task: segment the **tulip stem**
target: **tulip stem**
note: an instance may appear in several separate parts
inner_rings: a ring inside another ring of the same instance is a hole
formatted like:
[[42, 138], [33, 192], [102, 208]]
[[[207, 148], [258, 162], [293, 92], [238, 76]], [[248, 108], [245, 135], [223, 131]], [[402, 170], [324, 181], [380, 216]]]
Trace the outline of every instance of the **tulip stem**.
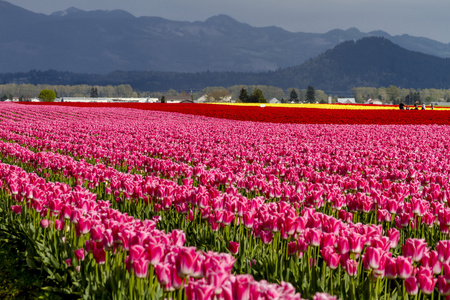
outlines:
[[333, 295], [333, 271], [334, 270], [330, 269], [330, 274], [329, 272], [330, 276], [330, 280], [331, 284], [330, 290], [330, 294]]
[[354, 277], [352, 276], [351, 278], [352, 292], [353, 299], [356, 299], [355, 285], [354, 281]]

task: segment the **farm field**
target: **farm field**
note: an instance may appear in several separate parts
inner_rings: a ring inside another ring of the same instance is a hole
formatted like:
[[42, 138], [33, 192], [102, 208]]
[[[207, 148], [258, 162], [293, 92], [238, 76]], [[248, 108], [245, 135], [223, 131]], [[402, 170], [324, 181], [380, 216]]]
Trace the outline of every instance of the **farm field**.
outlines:
[[29, 267], [43, 273], [55, 291], [77, 297], [127, 299], [444, 299], [450, 294], [450, 183], [450, 110], [405, 111], [393, 110], [332, 109], [213, 105], [201, 104], [90, 104], [27, 105], [1, 103], [0, 110], [0, 240], [26, 239], [27, 250], [24, 254]]

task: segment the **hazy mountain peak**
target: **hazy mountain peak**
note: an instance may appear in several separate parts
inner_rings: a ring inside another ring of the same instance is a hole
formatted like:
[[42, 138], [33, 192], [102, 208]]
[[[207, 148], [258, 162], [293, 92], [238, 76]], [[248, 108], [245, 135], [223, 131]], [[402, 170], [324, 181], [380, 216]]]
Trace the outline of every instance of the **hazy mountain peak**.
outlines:
[[100, 10], [86, 11], [73, 7], [71, 7], [63, 11], [60, 11], [52, 13], [51, 16], [63, 17], [70, 18], [79, 18], [83, 17], [83, 18], [87, 17], [96, 18], [134, 18], [133, 15], [125, 11], [117, 9], [115, 10]]
[[82, 13], [86, 12], [82, 10], [74, 7], [71, 7], [63, 11], [58, 11], [51, 14], [53, 16], [59, 16], [61, 17], [76, 14]]
[[348, 28], [348, 29], [344, 31], [348, 34], [360, 34], [361, 32], [360, 30], [355, 27], [350, 27], [352, 28]]
[[370, 35], [377, 36], [390, 37], [390, 34], [384, 31], [380, 30], [374, 30], [376, 31], [372, 31], [368, 33]]
[[218, 14], [220, 15], [213, 16], [204, 21], [208, 24], [221, 25], [238, 24], [240, 23], [233, 18], [227, 15], [223, 14]]

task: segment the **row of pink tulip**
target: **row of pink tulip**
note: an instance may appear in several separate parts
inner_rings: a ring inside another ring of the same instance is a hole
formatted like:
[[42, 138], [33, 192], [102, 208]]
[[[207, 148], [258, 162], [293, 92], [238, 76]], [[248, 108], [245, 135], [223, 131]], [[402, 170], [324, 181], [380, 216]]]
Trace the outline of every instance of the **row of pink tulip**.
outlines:
[[[266, 232], [281, 232], [282, 237], [286, 239], [293, 235], [302, 234], [306, 228], [321, 228], [330, 226], [322, 224], [321, 214], [314, 213], [314, 210], [304, 209], [300, 217], [295, 208], [283, 201], [265, 203], [262, 197], [248, 199], [237, 194], [235, 190], [229, 189], [227, 193], [221, 193], [216, 189], [201, 186], [197, 188], [187, 185], [179, 186], [172, 181], [151, 177], [144, 178], [130, 174], [125, 174], [110, 168], [105, 169], [100, 165], [92, 165], [76, 161], [71, 158], [56, 153], [46, 152], [35, 153], [19, 145], [0, 142], [0, 152], [9, 157], [18, 158], [20, 163], [32, 162], [34, 167], [40, 167], [45, 164], [47, 167], [58, 166], [53, 170], [64, 169], [66, 175], [77, 176], [83, 180], [92, 180], [94, 176], [99, 176], [100, 180], [110, 180], [112, 184], [108, 187], [113, 194], [124, 190], [134, 194], [138, 186], [140, 198], [149, 197], [161, 210], [169, 210], [173, 205], [179, 213], [192, 213], [193, 208], [201, 208], [201, 216], [209, 221], [212, 227], [216, 228], [221, 224], [228, 225], [232, 223], [241, 223], [247, 228], [252, 229], [257, 237], [261, 237], [261, 231], [266, 242], [270, 243], [271, 239], [267, 240], [271, 235], [267, 235]], [[13, 192], [24, 198], [32, 199], [35, 207], [46, 207], [42, 194], [31, 184], [21, 186], [17, 183], [10, 186]], [[331, 232], [336, 233], [344, 227], [352, 226], [352, 214], [341, 211], [340, 218], [348, 223], [343, 222], [331, 217], [325, 221], [334, 223]], [[365, 233], [370, 226], [359, 224], [363, 229]], [[380, 228], [377, 234], [382, 234]], [[126, 178], [121, 180], [116, 178]]]
[[[234, 183], [236, 187], [244, 189], [248, 192], [259, 190], [268, 197], [296, 198], [295, 192], [300, 188], [293, 189], [293, 185], [303, 180], [316, 184], [334, 184], [345, 190], [353, 189], [365, 192], [397, 188], [390, 181], [418, 180], [422, 186], [434, 182], [445, 185], [441, 193], [434, 192], [433, 197], [448, 198], [448, 178], [443, 178], [439, 172], [448, 169], [448, 159], [427, 155], [431, 148], [425, 150], [422, 144], [414, 145], [424, 156], [420, 157], [415, 153], [410, 153], [405, 161], [397, 159], [405, 151], [399, 141], [394, 140], [396, 148], [389, 147], [382, 149], [376, 145], [366, 145], [364, 153], [360, 150], [348, 160], [349, 154], [356, 149], [351, 143], [345, 145], [352, 147], [347, 151], [330, 147], [328, 143], [316, 149], [306, 147], [299, 149], [286, 143], [291, 141], [278, 138], [277, 143], [284, 148], [283, 152], [273, 150], [269, 143], [264, 145], [265, 153], [257, 152], [258, 156], [254, 158], [255, 152], [247, 149], [236, 154], [236, 148], [242, 147], [237, 137], [232, 145], [228, 135], [219, 145], [227, 144], [232, 147], [217, 147], [217, 143], [213, 143], [209, 140], [197, 147], [206, 150], [199, 153], [189, 147], [198, 142], [198, 136], [181, 135], [178, 128], [175, 135], [177, 139], [171, 135], [165, 140], [158, 134], [158, 130], [163, 130], [179, 121], [179, 117], [168, 118], [164, 124], [150, 133], [140, 132], [138, 128], [120, 123], [112, 125], [105, 112], [103, 122], [96, 121], [95, 131], [90, 127], [86, 129], [84, 123], [74, 127], [69, 136], [66, 132], [58, 134], [54, 127], [47, 127], [51, 134], [44, 130], [34, 131], [23, 129], [21, 134], [39, 137], [33, 140], [43, 146], [75, 153], [82, 156], [101, 158], [110, 157], [118, 154], [117, 160], [126, 159], [131, 166], [144, 166], [150, 164], [150, 168], [169, 177], [178, 174], [188, 177], [197, 175], [203, 184], [219, 184]], [[196, 158], [196, 167], [188, 169], [184, 164], [174, 165], [164, 161], [159, 166], [156, 160], [146, 162], [147, 155], [141, 155], [152, 151], [157, 151], [159, 155], [176, 160], [180, 157], [177, 153], [187, 153]], [[105, 134], [99, 132], [109, 126], [107, 133], [114, 133], [118, 138], [109, 145], [105, 144]], [[351, 132], [343, 132], [336, 136], [336, 131], [327, 135], [336, 143], [340, 142], [337, 138], [346, 139]], [[204, 126], [194, 119], [203, 138], [207, 130], [214, 130], [210, 126]], [[376, 163], [377, 167], [389, 165], [390, 172], [380, 172], [380, 168], [366, 167]], [[375, 147], [380, 157], [370, 157], [370, 146]], [[436, 135], [436, 143], [443, 144], [442, 135]], [[271, 155], [269, 160], [261, 161], [260, 157], [264, 157], [266, 152]], [[363, 176], [345, 176], [349, 172], [363, 174]], [[148, 144], [147, 139], [158, 140], [158, 144]], [[390, 133], [391, 127], [387, 127], [380, 135]], [[211, 155], [205, 160], [201, 157], [211, 154], [219, 159], [211, 159]], [[220, 134], [213, 134], [215, 141], [220, 141]], [[98, 112], [90, 115], [91, 119], [98, 118]], [[403, 184], [401, 188], [409, 190], [409, 184]], [[74, 138], [78, 132], [82, 132], [79, 139]], [[229, 128], [224, 128], [223, 132], [230, 134]], [[84, 148], [79, 154], [74, 148]], [[411, 141], [407, 142], [404, 148], [410, 147]], [[205, 163], [205, 167], [198, 166], [198, 162]], [[373, 129], [367, 126], [362, 128], [368, 131]], [[223, 157], [231, 158], [217, 163]], [[170, 151], [174, 149], [174, 143], [177, 148], [176, 153]], [[307, 136], [302, 138], [311, 140], [312, 136]], [[396, 150], [399, 154], [392, 154], [392, 150]], [[339, 174], [344, 176], [329, 176], [334, 174]], [[430, 166], [434, 167], [424, 174]], [[99, 150], [103, 154], [94, 154]], [[302, 199], [304, 195], [300, 194], [298, 198]], [[182, 143], [178, 134], [184, 139]], [[63, 142], [63, 147], [57, 144]], [[354, 156], [359, 156], [357, 162]], [[322, 153], [318, 157], [318, 150]], [[406, 140], [400, 135], [402, 141]], [[216, 168], [215, 163], [221, 167]], [[33, 142], [28, 139], [27, 143]], [[289, 182], [284, 184], [280, 181]]]
[[[92, 165], [57, 153], [45, 152], [35, 153], [16, 144], [0, 142], [0, 152], [9, 157], [13, 157], [23, 163], [31, 163], [39, 169], [47, 168], [56, 172], [62, 172], [64, 176], [74, 176], [83, 182], [87, 179], [90, 188], [94, 188], [101, 183], [108, 183], [105, 192], [109, 194], [113, 193], [117, 195], [122, 191], [129, 196], [137, 199], [147, 197], [151, 198], [162, 209], [170, 209], [173, 203], [178, 211], [188, 213], [190, 208], [189, 204], [202, 208], [202, 216], [211, 216], [210, 221], [214, 227], [225, 218], [225, 224], [234, 221], [234, 214], [243, 217], [243, 213], [252, 207], [257, 211], [266, 211], [261, 208], [261, 197], [250, 200], [242, 196], [238, 196], [232, 188], [228, 189], [228, 193], [223, 194], [213, 188], [208, 189], [191, 187], [187, 185], [179, 186], [171, 181], [149, 176], [145, 178], [131, 174], [123, 173], [111, 168], [107, 168], [103, 165]], [[399, 197], [400, 191], [396, 194], [399, 200], [391, 199], [372, 191], [373, 198], [362, 193], [348, 194], [344, 197], [335, 189], [327, 192], [327, 200], [337, 209], [346, 206], [352, 211], [359, 211], [370, 212], [377, 203], [377, 218], [379, 222], [388, 222], [392, 221], [391, 214], [398, 214], [395, 221], [396, 227], [401, 228], [415, 222], [414, 215], [422, 216], [421, 222], [430, 226], [434, 223], [440, 224], [442, 230], [447, 232], [450, 218], [450, 211], [444, 207], [444, 202], [428, 202], [419, 198], [412, 197], [409, 202], [402, 200], [406, 195]], [[257, 230], [263, 226], [267, 230], [288, 232], [289, 225], [285, 225], [284, 217], [271, 217], [269, 221], [258, 222], [258, 220], [264, 220], [264, 216], [257, 216]], [[320, 200], [319, 196], [325, 192], [320, 190], [312, 190], [310, 198], [314, 201], [306, 202], [307, 206], [317, 207]], [[345, 220], [351, 220], [353, 214], [342, 211], [341, 217]], [[19, 192], [24, 195], [30, 191], [24, 190]], [[254, 219], [250, 211], [247, 218]]]
[[[211, 299], [214, 294], [219, 299], [244, 299], [245, 295], [265, 299], [272, 299], [276, 295], [278, 299], [301, 299], [291, 284], [285, 283], [278, 285], [265, 282], [256, 282], [251, 276], [241, 275], [234, 276], [230, 273], [234, 263], [232, 255], [199, 251], [191, 247], [184, 247], [185, 236], [183, 231], [175, 230], [168, 234], [156, 229], [156, 222], [151, 220], [138, 220], [110, 208], [110, 203], [101, 200], [95, 201], [96, 195], [79, 187], [72, 189], [67, 184], [46, 182], [43, 178], [25, 172], [18, 167], [0, 163], [0, 179], [12, 198], [22, 201], [10, 207], [17, 214], [22, 214], [24, 209], [32, 209], [41, 215], [40, 225], [45, 228], [51, 226], [58, 230], [62, 230], [66, 227], [75, 227], [77, 236], [87, 235], [86, 246], [75, 251], [76, 259], [82, 262], [86, 257], [86, 251], [91, 253], [97, 264], [104, 264], [108, 255], [117, 255], [121, 250], [126, 253], [125, 265], [139, 278], [148, 277], [149, 264], [153, 266], [159, 282], [167, 292], [185, 287], [187, 299]], [[42, 193], [43, 208], [35, 206], [36, 200], [32, 197], [27, 198], [17, 197], [17, 190], [9, 188], [18, 184], [20, 189], [25, 186], [34, 185], [34, 191]], [[68, 235], [64, 238], [66, 242], [72, 236]], [[44, 213], [43, 207], [48, 208], [48, 212]], [[68, 261], [68, 266], [73, 263]], [[189, 283], [185, 278], [190, 278]]]

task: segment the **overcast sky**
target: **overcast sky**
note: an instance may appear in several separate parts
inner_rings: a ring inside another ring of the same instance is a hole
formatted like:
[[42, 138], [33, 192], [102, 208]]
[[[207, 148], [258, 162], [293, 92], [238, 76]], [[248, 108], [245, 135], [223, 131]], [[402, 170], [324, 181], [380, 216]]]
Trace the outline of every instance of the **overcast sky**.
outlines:
[[104, 10], [121, 9], [127, 11], [136, 16], [157, 16], [173, 20], [192, 21], [203, 21], [212, 16], [220, 14], [226, 14], [241, 22], [247, 23], [253, 26], [268, 26], [275, 25], [294, 32], [307, 32], [322, 33], [336, 28], [343, 29], [355, 27], [364, 32], [376, 30], [383, 30], [392, 35], [411, 34], [409, 35], [426, 37], [446, 43], [450, 43], [450, 0], [445, 0], [7, 0], [11, 3], [32, 11], [47, 14], [73, 7], [85, 10], [93, 10], [100, 9]]

